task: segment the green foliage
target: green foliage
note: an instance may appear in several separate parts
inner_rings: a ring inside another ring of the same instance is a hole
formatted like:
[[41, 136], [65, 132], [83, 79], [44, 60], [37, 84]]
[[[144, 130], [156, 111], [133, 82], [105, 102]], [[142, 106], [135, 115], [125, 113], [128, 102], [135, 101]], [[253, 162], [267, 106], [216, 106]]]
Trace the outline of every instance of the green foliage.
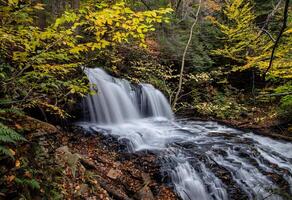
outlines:
[[105, 49], [122, 43], [137, 42], [141, 47], [145, 47], [145, 38], [147, 33], [155, 30], [154, 25], [156, 23], [166, 22], [168, 18], [164, 16], [171, 12], [169, 8], [150, 11], [142, 11], [136, 12], [127, 7], [124, 1], [119, 1], [115, 3], [88, 1], [83, 2], [79, 10], [68, 10], [51, 24], [42, 29], [35, 25], [35, 19], [39, 10], [44, 9], [44, 5], [28, 1], [12, 0], [2, 4], [0, 8], [0, 80], [3, 86], [0, 91], [0, 97], [14, 100], [18, 108], [37, 107], [63, 118], [68, 116], [64, 110], [65, 106], [69, 106], [75, 102], [76, 98], [83, 96], [89, 92], [88, 80], [84, 77], [83, 68], [100, 54]]
[[231, 92], [225, 91], [224, 93], [216, 91], [213, 91], [214, 94], [209, 97], [205, 100], [200, 96], [196, 93], [193, 94], [194, 102], [193, 101], [194, 108], [200, 115], [207, 116], [212, 116], [221, 119], [236, 119], [240, 118], [241, 114], [247, 111], [247, 108], [242, 104], [238, 102], [238, 97], [233, 94], [227, 94]]
[[[204, 18], [197, 23], [201, 24], [197, 26], [193, 32], [193, 36], [186, 57], [186, 70], [190, 72], [203, 71], [210, 69], [213, 65], [214, 61], [209, 52], [211, 50], [216, 46], [214, 39], [218, 34], [218, 32], [210, 22], [208, 19]], [[190, 28], [194, 20], [193, 18], [188, 18], [183, 21], [179, 21], [173, 16], [171, 24], [167, 25], [159, 32], [158, 36], [158, 40], [160, 44], [161, 58], [163, 62], [178, 65], [180, 65], [184, 49], [186, 44], [188, 40]]]
[[12, 129], [6, 126], [0, 122], [0, 155], [8, 156], [12, 158], [14, 158], [13, 153], [13, 151], [7, 147], [7, 144], [16, 144], [16, 142], [21, 141], [26, 141], [24, 137], [19, 134]]
[[281, 97], [280, 106], [280, 116], [284, 118], [289, 120], [290, 119], [292, 118], [292, 95], [287, 95], [282, 98]]
[[275, 89], [275, 95], [280, 95], [282, 96], [280, 100], [279, 113], [280, 117], [286, 119], [292, 119], [292, 81], [290, 81], [285, 84]]
[[101, 64], [105, 69], [116, 77], [124, 78], [130, 81], [135, 84], [143, 83], [147, 83], [151, 84], [155, 87], [162, 91], [166, 96], [170, 96], [172, 89], [174, 86], [172, 81], [175, 77], [173, 75], [173, 71], [171, 67], [163, 64], [162, 65], [159, 59], [158, 50], [155, 48], [157, 44], [154, 40], [147, 39], [146, 44], [150, 47], [146, 49], [141, 47], [127, 44], [119, 46], [108, 51], [103, 52], [102, 56], [98, 59]]
[[40, 189], [40, 185], [39, 185], [38, 181], [37, 181], [34, 179], [17, 178], [16, 178], [15, 179], [15, 183], [22, 186], [28, 186], [32, 189], [38, 190]]
[[246, 64], [248, 56], [252, 56], [255, 52], [259, 48], [257, 40], [258, 39], [257, 32], [257, 28], [254, 21], [256, 17], [252, 9], [252, 4], [244, 0], [232, 0], [225, 3], [223, 10], [223, 20], [210, 17], [211, 21], [219, 28], [223, 35], [224, 36], [220, 39], [223, 40], [224, 46], [215, 50], [212, 52], [214, 55], [224, 57], [229, 59], [236, 63], [241, 64]]

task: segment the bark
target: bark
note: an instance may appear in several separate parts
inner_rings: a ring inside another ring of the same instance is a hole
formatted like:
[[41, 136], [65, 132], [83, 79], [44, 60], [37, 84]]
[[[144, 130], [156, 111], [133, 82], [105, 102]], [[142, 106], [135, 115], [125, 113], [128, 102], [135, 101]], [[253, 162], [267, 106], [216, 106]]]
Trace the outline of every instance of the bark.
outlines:
[[196, 13], [195, 20], [191, 27], [191, 28], [188, 41], [185, 47], [183, 54], [181, 66], [179, 81], [178, 85], [178, 89], [175, 95], [172, 105], [172, 109], [175, 109], [177, 102], [178, 99], [182, 88], [183, 80], [183, 76], [185, 64], [185, 60], [188, 49], [192, 39], [193, 33], [193, 31], [198, 20], [199, 13], [201, 8], [201, 4], [202, 0], [200, 0], [198, 9]]

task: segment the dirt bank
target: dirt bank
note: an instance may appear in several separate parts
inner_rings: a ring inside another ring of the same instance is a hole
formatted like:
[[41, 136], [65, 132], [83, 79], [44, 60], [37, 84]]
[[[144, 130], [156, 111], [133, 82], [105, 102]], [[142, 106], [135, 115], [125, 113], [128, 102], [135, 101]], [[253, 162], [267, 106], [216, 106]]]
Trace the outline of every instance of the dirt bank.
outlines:
[[160, 181], [164, 178], [160, 176], [160, 167], [154, 155], [145, 153], [143, 155], [127, 154], [124, 146], [118, 143], [114, 138], [106, 137], [99, 135], [85, 135], [81, 130], [74, 128], [69, 131], [64, 131], [50, 124], [28, 117], [17, 118], [9, 125], [23, 133], [29, 141], [20, 145], [10, 147], [15, 153], [15, 160], [5, 158], [0, 160], [0, 170], [1, 174], [0, 183], [0, 199], [18, 199], [21, 197], [28, 199], [123, 199], [127, 200], [134, 199], [143, 200], [160, 199], [167, 200], [178, 199], [173, 190]]

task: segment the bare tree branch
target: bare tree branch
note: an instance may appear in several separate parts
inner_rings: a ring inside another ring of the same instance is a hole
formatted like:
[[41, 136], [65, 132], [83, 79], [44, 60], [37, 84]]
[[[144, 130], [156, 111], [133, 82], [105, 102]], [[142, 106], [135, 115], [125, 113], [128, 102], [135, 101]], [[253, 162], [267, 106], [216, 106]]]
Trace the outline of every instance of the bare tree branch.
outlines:
[[150, 6], [143, 0], [141, 0], [141, 1], [146, 8], [151, 11], [152, 10]]
[[289, 1], [291, 0], [286, 0], [285, 4], [284, 13], [283, 22], [282, 27], [278, 35], [273, 48], [270, 60], [269, 65], [265, 72], [263, 77], [264, 77], [265, 79], [266, 75], [271, 68], [272, 67], [274, 55], [279, 42], [282, 35], [287, 26], [288, 13]]
[[270, 32], [269, 32], [265, 29], [263, 29], [263, 32], [267, 34], [274, 43], [276, 41], [273, 36], [272, 36]]
[[264, 32], [265, 32], [267, 26], [272, 18], [275, 14], [276, 12], [279, 8], [282, 2], [282, 0], [279, 0], [279, 1], [272, 11], [267, 17], [262, 27], [257, 36], [258, 39], [262, 34]]
[[172, 109], [176, 108], [175, 107], [179, 96], [182, 88], [183, 75], [185, 64], [185, 59], [187, 52], [188, 49], [192, 39], [193, 33], [193, 31], [198, 20], [199, 13], [201, 8], [201, 4], [202, 0], [200, 0], [198, 9], [196, 13], [196, 17], [194, 23], [192, 24], [189, 36], [189, 38], [184, 51], [183, 54], [181, 66], [179, 82], [178, 87], [178, 89], [174, 98], [173, 104], [172, 105]]

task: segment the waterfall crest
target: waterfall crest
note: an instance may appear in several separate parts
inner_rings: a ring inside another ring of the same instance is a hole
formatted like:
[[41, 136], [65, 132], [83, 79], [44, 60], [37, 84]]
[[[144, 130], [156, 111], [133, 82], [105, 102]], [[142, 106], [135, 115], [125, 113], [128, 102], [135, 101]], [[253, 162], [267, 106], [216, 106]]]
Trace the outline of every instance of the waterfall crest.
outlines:
[[165, 96], [158, 90], [149, 84], [141, 84], [136, 86], [131, 84], [126, 80], [114, 78], [108, 74], [103, 70], [99, 68], [92, 69], [88, 67], [85, 71], [91, 84], [91, 89], [96, 90], [97, 94], [87, 96], [86, 101], [90, 119], [89, 119], [91, 123], [108, 124], [121, 123], [128, 120], [137, 119], [147, 117], [165, 117], [170, 119], [173, 118], [173, 114]]

